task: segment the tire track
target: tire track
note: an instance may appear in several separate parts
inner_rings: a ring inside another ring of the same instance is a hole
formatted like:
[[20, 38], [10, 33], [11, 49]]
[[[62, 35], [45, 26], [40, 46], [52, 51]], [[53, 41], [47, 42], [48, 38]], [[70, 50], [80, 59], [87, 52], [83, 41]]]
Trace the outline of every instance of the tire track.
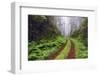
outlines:
[[71, 47], [68, 53], [68, 54], [67, 58], [70, 59], [74, 59], [76, 56], [75, 51], [76, 53], [75, 46], [75, 45], [73, 41], [71, 40], [70, 39], [71, 45]]

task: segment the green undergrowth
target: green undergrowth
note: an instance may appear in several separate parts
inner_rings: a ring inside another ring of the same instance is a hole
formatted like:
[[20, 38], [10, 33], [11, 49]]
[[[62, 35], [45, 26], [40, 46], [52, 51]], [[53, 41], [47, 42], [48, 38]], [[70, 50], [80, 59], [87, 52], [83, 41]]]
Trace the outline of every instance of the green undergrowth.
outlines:
[[66, 38], [62, 36], [57, 36], [56, 38], [52, 39], [42, 39], [38, 41], [32, 41], [28, 43], [28, 60], [44, 60], [48, 59], [48, 56], [53, 53], [57, 51], [58, 51], [59, 48], [66, 42]]
[[82, 58], [88, 58], [88, 51], [87, 47], [83, 44], [84, 43], [79, 40], [80, 39], [74, 38], [75, 39], [72, 38], [73, 41], [75, 45], [76, 54], [76, 58], [79, 58], [77, 59]]

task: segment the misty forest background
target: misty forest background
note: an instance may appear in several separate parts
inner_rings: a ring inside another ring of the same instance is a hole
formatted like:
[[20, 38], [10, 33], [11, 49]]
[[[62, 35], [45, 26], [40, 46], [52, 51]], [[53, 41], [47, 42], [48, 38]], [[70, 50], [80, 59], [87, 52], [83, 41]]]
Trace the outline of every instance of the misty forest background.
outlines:
[[28, 60], [42, 60], [59, 59], [72, 59], [83, 58], [87, 58], [88, 56], [88, 18], [86, 17], [77, 17], [71, 16], [73, 17], [69, 16], [71, 17], [53, 16], [37, 15], [28, 15]]

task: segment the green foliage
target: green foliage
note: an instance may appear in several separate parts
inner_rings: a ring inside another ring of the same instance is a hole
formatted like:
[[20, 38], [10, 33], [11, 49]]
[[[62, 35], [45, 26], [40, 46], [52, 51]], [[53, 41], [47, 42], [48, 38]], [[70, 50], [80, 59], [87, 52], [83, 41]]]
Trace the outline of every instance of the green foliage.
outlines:
[[88, 50], [86, 46], [85, 46], [83, 42], [82, 43], [79, 39], [73, 38], [75, 39], [72, 39], [75, 45], [76, 53], [76, 58], [88, 58]]
[[62, 36], [58, 36], [54, 39], [42, 39], [38, 41], [35, 41], [29, 42], [28, 47], [28, 60], [42, 60], [47, 59], [49, 55], [55, 52], [66, 42], [66, 38]]

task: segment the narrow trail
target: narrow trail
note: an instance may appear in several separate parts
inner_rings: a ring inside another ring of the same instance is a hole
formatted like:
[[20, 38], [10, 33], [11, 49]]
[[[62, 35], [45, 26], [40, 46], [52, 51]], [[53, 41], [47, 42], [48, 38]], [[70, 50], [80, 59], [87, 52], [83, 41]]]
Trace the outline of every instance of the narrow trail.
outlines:
[[71, 47], [68, 53], [68, 54], [67, 58], [70, 59], [74, 59], [76, 55], [75, 54], [76, 50], [75, 52], [75, 45], [72, 40], [70, 40], [71, 44]]
[[[66, 56], [63, 59], [75, 59], [76, 55], [75, 52], [77, 51], [75, 50], [75, 45], [74, 42], [72, 40], [70, 40], [70, 44], [72, 45], [70, 46], [69, 51], [68, 50], [66, 50]], [[64, 51], [64, 49], [68, 43], [66, 42], [59, 50], [54, 53], [48, 56], [48, 59], [55, 59], [58, 56], [64, 53], [62, 53]], [[67, 51], [68, 51], [68, 52]]]
[[49, 59], [55, 59], [63, 50], [67, 43], [67, 41], [58, 51], [52, 54], [47, 58]]

